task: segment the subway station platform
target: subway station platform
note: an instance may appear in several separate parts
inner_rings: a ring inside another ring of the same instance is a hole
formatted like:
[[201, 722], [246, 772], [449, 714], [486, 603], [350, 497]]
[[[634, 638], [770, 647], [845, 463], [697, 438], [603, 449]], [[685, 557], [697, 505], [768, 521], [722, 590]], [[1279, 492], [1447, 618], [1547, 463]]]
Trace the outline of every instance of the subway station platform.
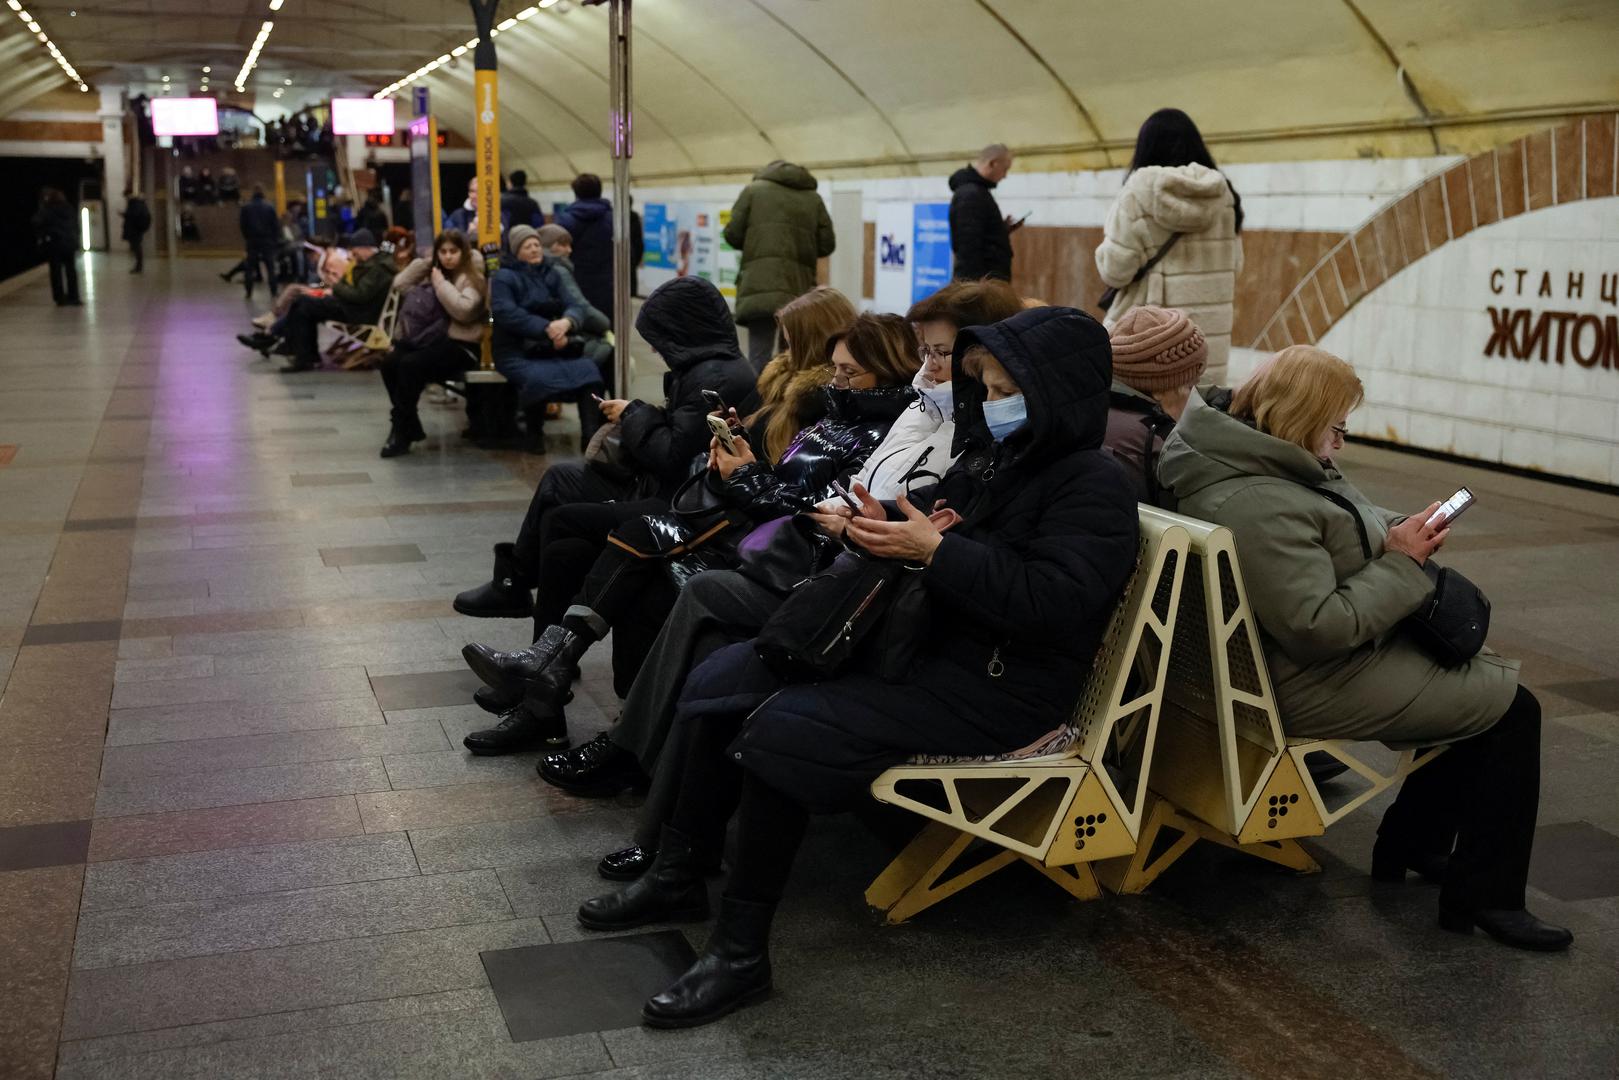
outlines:
[[[52, 308], [41, 276], [10, 283], [0, 302], [0, 1078], [45, 1078], [430, 1077], [799, 1078], [948, 1077], [1614, 1077], [1619, 1063], [1619, 497], [1360, 446], [1345, 452], [1349, 475], [1387, 506], [1417, 508], [1466, 482], [1480, 498], [1444, 554], [1494, 600], [1493, 648], [1516, 657], [1545, 708], [1544, 773], [1530, 907], [1578, 935], [1568, 954], [1537, 956], [1437, 930], [1433, 887], [1377, 885], [1366, 875], [1380, 802], [1309, 845], [1325, 871], [1301, 877], [1205, 844], [1141, 895], [1077, 904], [1023, 868], [1004, 873], [896, 928], [875, 925], [861, 896], [887, 855], [872, 833], [848, 817], [817, 821], [777, 925], [775, 998], [700, 1031], [658, 1034], [638, 1027], [637, 962], [701, 944], [706, 926], [586, 941], [571, 912], [602, 888], [594, 861], [630, 837], [633, 802], [575, 800], [540, 783], [532, 754], [475, 760], [459, 746], [464, 732], [486, 725], [458, 651], [467, 640], [527, 643], [528, 625], [457, 617], [450, 596], [488, 576], [491, 543], [511, 537], [543, 461], [463, 445], [459, 409], [424, 406], [429, 442], [405, 458], [379, 460], [387, 403], [375, 373], [282, 375], [234, 341], [250, 311], [207, 262], [153, 260], [138, 278], [118, 258], [90, 257], [82, 310]], [[569, 714], [576, 740], [605, 727], [618, 708], [601, 649]]]

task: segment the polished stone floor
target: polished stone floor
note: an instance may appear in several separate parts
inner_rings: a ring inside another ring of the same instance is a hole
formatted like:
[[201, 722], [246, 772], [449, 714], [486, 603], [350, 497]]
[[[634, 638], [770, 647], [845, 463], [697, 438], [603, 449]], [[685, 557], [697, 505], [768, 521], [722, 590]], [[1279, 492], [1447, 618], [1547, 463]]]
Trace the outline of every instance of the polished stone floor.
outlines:
[[[465, 640], [526, 641], [526, 626], [457, 618], [450, 595], [488, 575], [490, 544], [511, 535], [531, 489], [537, 461], [463, 446], [454, 409], [426, 406], [427, 447], [401, 460], [378, 460], [386, 403], [375, 374], [280, 375], [233, 342], [248, 311], [206, 263], [152, 263], [140, 279], [100, 256], [90, 262], [83, 310], [54, 309], [39, 277], [0, 286], [0, 976], [0, 1077], [31, 1078], [436, 1077], [857, 1077], [1300, 1076], [1613, 1077], [1619, 1059], [1619, 498], [1365, 448], [1346, 454], [1351, 474], [1388, 505], [1419, 507], [1466, 481], [1480, 497], [1447, 554], [1495, 600], [1494, 647], [1519, 658], [1546, 707], [1543, 796], [1532, 905], [1580, 935], [1566, 956], [1530, 956], [1434, 929], [1432, 888], [1376, 886], [1365, 876], [1376, 806], [1311, 844], [1325, 872], [1300, 878], [1216, 849], [1194, 853], [1143, 895], [1078, 905], [1025, 870], [1013, 869], [895, 929], [872, 924], [860, 894], [885, 857], [867, 829], [847, 818], [817, 822], [779, 924], [775, 999], [695, 1033], [649, 1034], [624, 1015], [635, 959], [677, 956], [686, 942], [664, 933], [611, 947], [583, 942], [570, 912], [595, 890], [594, 858], [628, 837], [632, 804], [567, 798], [538, 783], [532, 757], [469, 759], [458, 740], [483, 721], [457, 653]], [[594, 656], [571, 716], [577, 738], [603, 727], [617, 707], [603, 663]], [[490, 982], [521, 982], [531, 970], [526, 1018]]]

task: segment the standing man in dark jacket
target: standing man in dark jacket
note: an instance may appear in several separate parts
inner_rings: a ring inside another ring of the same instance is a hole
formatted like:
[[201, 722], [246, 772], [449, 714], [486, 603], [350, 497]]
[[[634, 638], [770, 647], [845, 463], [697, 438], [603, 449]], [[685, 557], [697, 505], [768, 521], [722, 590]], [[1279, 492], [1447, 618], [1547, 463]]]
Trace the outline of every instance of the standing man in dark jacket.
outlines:
[[960, 280], [977, 280], [986, 276], [1011, 281], [1012, 251], [1009, 234], [1021, 225], [1002, 215], [992, 192], [1011, 170], [1013, 155], [1005, 145], [993, 144], [984, 148], [975, 163], [961, 168], [949, 178], [949, 185], [953, 193], [949, 211], [949, 221], [954, 262], [953, 277]]
[[748, 358], [756, 373], [761, 371], [774, 352], [776, 331], [774, 316], [777, 309], [815, 287], [817, 260], [834, 253], [836, 241], [829, 213], [817, 190], [817, 179], [804, 167], [777, 159], [758, 172], [736, 201], [724, 230], [724, 240], [741, 254], [736, 306], [736, 322], [748, 330]]
[[379, 236], [386, 232], [389, 226], [388, 216], [383, 208], [380, 191], [372, 190], [367, 195], [356, 217], [356, 225]]
[[654, 290], [640, 310], [634, 327], [670, 369], [664, 377], [665, 403], [661, 406], [638, 400], [609, 399], [599, 406], [605, 419], [621, 424], [621, 445], [637, 475], [624, 481], [576, 460], [553, 464], [541, 479], [514, 544], [495, 544], [495, 569], [492, 581], [455, 597], [454, 610], [472, 617], [527, 618], [531, 616], [546, 517], [551, 508], [572, 503], [612, 503], [621, 512], [606, 514], [600, 523], [600, 540], [620, 521], [659, 509], [636, 502], [648, 493], [665, 501], [689, 474], [694, 457], [706, 452], [712, 436], [706, 420], [709, 410], [701, 391], [713, 390], [745, 417], [757, 407], [753, 372], [739, 352], [734, 322], [717, 287], [700, 277], [675, 278]]
[[134, 260], [130, 273], [143, 273], [143, 251], [144, 237], [152, 222], [151, 214], [146, 202], [137, 191], [132, 191], [126, 198], [126, 208], [121, 213], [122, 219], [122, 237], [129, 245]]
[[585, 173], [577, 176], [571, 186], [577, 200], [557, 215], [556, 223], [567, 229], [572, 238], [574, 273], [580, 288], [590, 305], [613, 318], [613, 211], [610, 201], [602, 197], [602, 183], [599, 176]]
[[251, 199], [239, 210], [239, 224], [246, 251], [244, 280], [247, 298], [251, 299], [261, 262], [272, 299], [277, 290], [276, 261], [281, 235], [279, 218], [273, 206], [266, 200], [263, 186], [254, 185]]
[[50, 283], [54, 303], [58, 306], [77, 306], [81, 305], [76, 260], [80, 239], [78, 222], [62, 191], [47, 187], [42, 193], [42, 202], [32, 221], [41, 250], [49, 262]]
[[314, 370], [319, 364], [317, 332], [321, 322], [332, 321], [354, 324], [374, 323], [380, 315], [396, 270], [392, 256], [381, 253], [375, 237], [367, 230], [358, 230], [348, 238], [345, 245], [354, 260], [352, 266], [331, 288], [328, 296], [302, 296], [295, 299], [284, 321], [284, 342], [291, 354], [291, 363], [280, 370], [286, 373]]
[[501, 195], [501, 214], [504, 226], [508, 230], [517, 225], [524, 225], [537, 229], [545, 224], [543, 214], [538, 203], [528, 194], [526, 171], [514, 170], [510, 175], [510, 188]]

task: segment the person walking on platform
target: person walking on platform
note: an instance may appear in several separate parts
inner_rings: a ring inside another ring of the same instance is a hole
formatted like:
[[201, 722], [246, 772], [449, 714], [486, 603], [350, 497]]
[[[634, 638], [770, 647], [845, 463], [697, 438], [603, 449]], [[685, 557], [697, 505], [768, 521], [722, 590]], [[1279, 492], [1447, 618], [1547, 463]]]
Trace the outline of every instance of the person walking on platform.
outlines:
[[1012, 168], [1013, 155], [1005, 145], [996, 143], [985, 147], [974, 162], [956, 171], [949, 179], [952, 196], [949, 211], [949, 221], [953, 258], [953, 279], [975, 280], [988, 277], [1010, 282], [1013, 253], [1009, 234], [1021, 225], [1002, 215], [992, 191]]
[[281, 239], [280, 221], [274, 208], [266, 199], [262, 186], [254, 185], [251, 199], [239, 210], [239, 224], [245, 247], [245, 267], [244, 281], [246, 298], [251, 299], [261, 263], [272, 299], [277, 289], [276, 261]]
[[612, 318], [614, 253], [613, 240], [613, 209], [609, 200], [602, 197], [602, 181], [597, 175], [586, 173], [576, 177], [571, 184], [576, 200], [557, 215], [556, 224], [567, 230], [572, 239], [572, 259], [574, 275], [585, 298], [593, 307]]
[[144, 238], [152, 223], [152, 218], [148, 205], [138, 191], [132, 191], [126, 198], [126, 208], [121, 212], [122, 222], [122, 237], [129, 245], [134, 260], [129, 273], [142, 273], [144, 264]]
[[77, 306], [81, 304], [75, 259], [80, 242], [78, 222], [62, 191], [54, 188], [44, 188], [41, 204], [32, 221], [39, 245], [49, 264], [50, 281], [53, 300], [57, 306]]
[[741, 254], [735, 313], [736, 323], [748, 331], [747, 357], [755, 372], [760, 372], [775, 353], [776, 310], [815, 287], [817, 260], [832, 254], [837, 243], [829, 213], [817, 190], [817, 179], [804, 167], [777, 159], [758, 172], [736, 201], [724, 230], [724, 240]]
[[1241, 232], [1243, 217], [1240, 195], [1218, 169], [1193, 120], [1179, 109], [1161, 109], [1143, 123], [1123, 189], [1108, 212], [1094, 262], [1109, 291], [1103, 295], [1104, 323], [1111, 330], [1132, 307], [1147, 305], [1184, 310], [1208, 342], [1208, 358], [1204, 381], [1224, 386], [1232, 331], [1236, 275], [1242, 267]]

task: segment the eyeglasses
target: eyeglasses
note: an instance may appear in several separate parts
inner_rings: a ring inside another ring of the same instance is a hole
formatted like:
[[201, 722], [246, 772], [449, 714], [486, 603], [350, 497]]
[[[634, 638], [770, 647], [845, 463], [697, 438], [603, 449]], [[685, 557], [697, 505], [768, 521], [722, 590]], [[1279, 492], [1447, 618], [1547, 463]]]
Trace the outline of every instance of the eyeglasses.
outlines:
[[951, 357], [951, 349], [923, 344], [918, 347], [918, 356], [924, 363], [931, 360], [941, 363], [949, 361]]
[[1340, 441], [1346, 441], [1349, 434], [1348, 430], [1345, 426], [1331, 425], [1328, 430]]

